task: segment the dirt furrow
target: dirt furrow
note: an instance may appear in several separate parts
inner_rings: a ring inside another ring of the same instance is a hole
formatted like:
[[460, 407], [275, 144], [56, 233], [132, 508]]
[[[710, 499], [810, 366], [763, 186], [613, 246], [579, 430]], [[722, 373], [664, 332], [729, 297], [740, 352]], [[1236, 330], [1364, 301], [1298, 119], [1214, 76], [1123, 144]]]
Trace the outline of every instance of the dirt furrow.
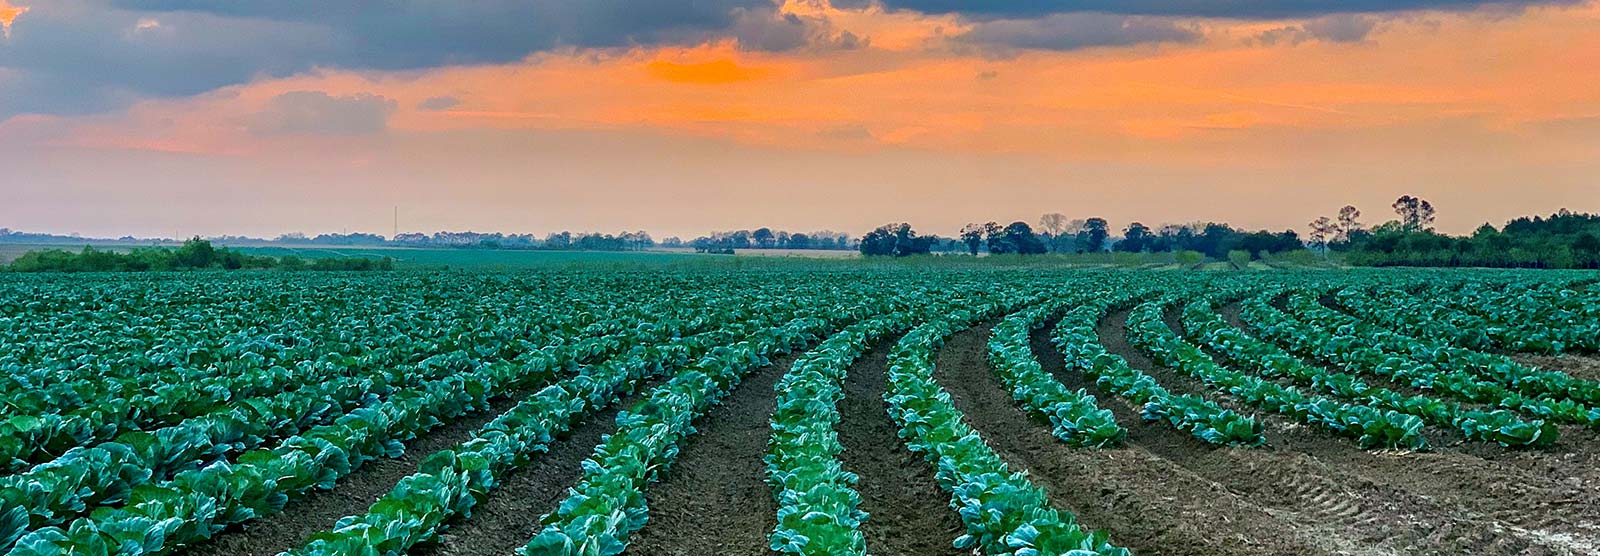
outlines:
[[[1014, 402], [996, 378], [985, 357], [989, 327], [983, 326], [954, 335], [941, 351], [935, 369], [940, 384], [948, 390], [973, 427], [1017, 469], [1026, 469], [1037, 484], [1044, 486], [1059, 509], [1075, 514], [1086, 527], [1108, 530], [1113, 543], [1131, 548], [1140, 555], [1304, 555], [1344, 553], [1336, 539], [1322, 538], [1304, 524], [1289, 521], [1156, 454], [1137, 446], [1115, 449], [1072, 448], [1050, 435], [1047, 423], [1030, 419]], [[1204, 451], [1210, 449], [1167, 434], [1133, 416], [1135, 412], [1124, 404], [1118, 413], [1119, 421], [1139, 436], [1149, 435], [1172, 444], [1174, 449]]]
[[895, 341], [887, 340], [870, 350], [849, 369], [845, 387], [845, 397], [841, 402], [840, 440], [845, 449], [841, 457], [844, 468], [860, 476], [857, 488], [862, 497], [862, 509], [871, 515], [863, 526], [868, 551], [876, 556], [961, 556], [963, 552], [952, 547], [951, 542], [964, 533], [964, 527], [950, 504], [950, 495], [938, 487], [932, 465], [907, 449], [898, 436], [899, 428], [888, 415], [883, 396], [887, 383], [887, 356]]
[[648, 525], [631, 538], [628, 555], [681, 556], [704, 554], [763, 556], [767, 554], [768, 535], [776, 523], [775, 501], [767, 484], [764, 457], [771, 432], [769, 421], [777, 406], [774, 387], [802, 352], [798, 352], [779, 358], [746, 378], [728, 397], [695, 425], [700, 432], [688, 439], [672, 469], [646, 491], [650, 511]]
[[1523, 354], [1515, 354], [1510, 356], [1519, 363], [1543, 369], [1563, 372], [1575, 378], [1586, 380], [1600, 380], [1600, 356], [1569, 353], [1555, 356]]
[[[1357, 533], [1376, 532], [1369, 537], [1412, 553], [1450, 554], [1465, 550], [1489, 554], [1585, 554], [1593, 531], [1586, 519], [1571, 519], [1548, 502], [1568, 499], [1576, 485], [1564, 484], [1449, 446], [1422, 453], [1361, 450], [1351, 442], [1275, 414], [1257, 414], [1268, 427], [1270, 446], [1256, 451], [1252, 459], [1284, 460], [1267, 465], [1248, 461], [1229, 463], [1227, 468], [1249, 469], [1269, 487], [1276, 476], [1302, 483], [1320, 475], [1320, 481], [1349, 489], [1369, 510], [1337, 520]], [[1150, 360], [1126, 344], [1119, 313], [1103, 324], [1101, 332], [1107, 343], [1158, 378], [1173, 391], [1188, 393], [1211, 390], [1199, 381], [1164, 369], [1152, 368]], [[1502, 456], [1512, 453], [1498, 447], [1466, 445], [1467, 449]], [[1221, 396], [1219, 402], [1232, 404], [1231, 397]]]
[[553, 441], [545, 452], [534, 455], [526, 465], [502, 477], [497, 488], [475, 506], [470, 517], [457, 520], [441, 533], [436, 541], [415, 547], [410, 553], [415, 556], [506, 556], [524, 544], [539, 531], [539, 520], [554, 509], [581, 475], [581, 462], [591, 455], [603, 436], [615, 431], [615, 415], [644, 398], [653, 387], [665, 381], [668, 377], [658, 377], [640, 383], [633, 392], [608, 407], [584, 416], [577, 424]]
[[178, 553], [182, 556], [270, 556], [303, 545], [312, 534], [329, 528], [341, 517], [363, 513], [402, 478], [414, 473], [422, 460], [433, 453], [469, 439], [477, 429], [516, 405], [528, 392], [520, 392], [515, 396], [493, 400], [488, 410], [450, 421], [406, 443], [404, 454], [398, 458], [381, 458], [370, 461], [337, 482], [333, 490], [314, 492], [289, 504], [282, 512], [248, 522], [225, 531], [207, 541], [187, 548]]

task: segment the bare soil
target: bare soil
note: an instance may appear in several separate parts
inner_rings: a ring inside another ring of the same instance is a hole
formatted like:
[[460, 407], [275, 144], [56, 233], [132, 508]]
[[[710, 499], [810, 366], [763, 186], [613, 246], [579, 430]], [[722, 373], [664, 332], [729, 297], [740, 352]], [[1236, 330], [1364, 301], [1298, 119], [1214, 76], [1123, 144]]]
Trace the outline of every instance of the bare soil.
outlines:
[[868, 551], [877, 556], [958, 556], [965, 553], [950, 546], [965, 531], [950, 503], [952, 497], [938, 486], [933, 465], [905, 447], [898, 435], [899, 428], [889, 416], [883, 396], [887, 383], [887, 355], [894, 343], [891, 339], [871, 349], [848, 370], [844, 397], [839, 406], [841, 414], [840, 439], [845, 449], [841, 457], [844, 468], [861, 476], [857, 488], [863, 499], [861, 508], [870, 515], [863, 528]]
[[[1016, 469], [1026, 469], [1035, 483], [1045, 488], [1059, 509], [1076, 515], [1083, 527], [1109, 531], [1113, 543], [1130, 548], [1140, 555], [1310, 555], [1341, 553], [1338, 544], [1305, 532], [1306, 525], [1290, 521], [1140, 445], [1145, 442], [1157, 443], [1177, 459], [1197, 459], [1214, 450], [1173, 429], [1146, 424], [1128, 404], [1100, 402], [1117, 413], [1119, 423], [1129, 427], [1131, 441], [1127, 447], [1114, 449], [1071, 448], [1051, 435], [1047, 424], [1028, 417], [1003, 389], [985, 358], [989, 327], [985, 325], [953, 336], [940, 352], [935, 374], [971, 424]], [[1081, 374], [1062, 377], [1070, 388], [1084, 387]], [[1053, 370], [1058, 376], [1066, 374], [1059, 355], [1053, 357]], [[1035, 344], [1046, 341], [1046, 331], [1035, 333]]]
[[771, 489], [765, 481], [767, 476], [764, 460], [771, 431], [769, 423], [777, 405], [774, 387], [801, 354], [797, 352], [777, 359], [745, 378], [723, 402], [695, 424], [700, 431], [686, 440], [678, 459], [658, 483], [649, 487], [646, 498], [651, 513], [646, 526], [631, 538], [628, 554], [644, 555], [683, 556], [703, 554], [766, 556], [769, 534], [775, 525], [776, 508]]
[[533, 538], [540, 529], [539, 520], [554, 509], [581, 475], [581, 462], [589, 456], [605, 435], [615, 431], [615, 417], [622, 410], [642, 400], [654, 386], [665, 381], [668, 377], [657, 377], [637, 384], [633, 392], [621, 398], [619, 402], [588, 415], [549, 445], [546, 452], [534, 456], [529, 463], [503, 477], [496, 489], [474, 507], [471, 516], [455, 520], [432, 542], [414, 547], [409, 553], [418, 556], [506, 556]]
[[1519, 363], [1544, 369], [1563, 372], [1579, 379], [1595, 381], [1600, 379], [1600, 356], [1590, 355], [1566, 354], [1555, 356], [1517, 354], [1510, 356]]
[[[1330, 484], [1357, 489], [1351, 493], [1364, 508], [1362, 519], [1352, 521], [1352, 529], [1383, 533], [1373, 539], [1390, 538], [1383, 543], [1401, 553], [1556, 554], [1596, 554], [1600, 519], [1590, 507], [1574, 508], [1574, 501], [1600, 497], [1600, 476], [1595, 475], [1594, 432], [1574, 427], [1563, 429], [1563, 441], [1548, 450], [1509, 450], [1498, 446], [1468, 443], [1459, 438], [1435, 444], [1431, 452], [1365, 451], [1327, 432], [1290, 422], [1278, 415], [1259, 415], [1268, 426], [1269, 446], [1267, 451], [1298, 453], [1308, 458], [1312, 469], [1296, 472], [1306, 477], [1322, 474]], [[1230, 304], [1220, 312], [1233, 324], [1240, 327], [1236, 306]], [[1203, 388], [1197, 381], [1184, 377], [1177, 379], [1184, 390]], [[1108, 321], [1101, 334], [1116, 334]], [[1145, 366], [1150, 361], [1134, 352]]]
[[181, 556], [272, 556], [303, 545], [312, 534], [331, 528], [340, 517], [365, 513], [370, 505], [389, 492], [399, 480], [414, 473], [423, 459], [434, 453], [470, 439], [475, 431], [514, 406], [527, 392], [514, 396], [493, 400], [488, 410], [450, 421], [405, 443], [405, 451], [400, 458], [382, 458], [370, 461], [337, 482], [333, 490], [314, 491], [289, 503], [282, 512], [228, 529], [206, 541], [181, 550]]

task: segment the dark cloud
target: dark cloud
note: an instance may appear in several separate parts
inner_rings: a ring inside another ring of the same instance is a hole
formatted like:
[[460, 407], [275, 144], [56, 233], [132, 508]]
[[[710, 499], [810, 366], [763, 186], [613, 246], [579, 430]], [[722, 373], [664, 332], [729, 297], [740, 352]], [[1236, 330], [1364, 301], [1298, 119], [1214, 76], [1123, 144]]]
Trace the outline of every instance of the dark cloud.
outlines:
[[153, 15], [114, 9], [83, 0], [60, 0], [30, 5], [30, 10], [14, 22], [10, 38], [0, 40], [0, 70], [9, 70], [19, 77], [0, 83], [0, 119], [19, 112], [80, 113], [110, 109], [142, 97], [191, 95], [247, 80], [258, 75], [285, 75], [308, 68], [306, 60], [338, 47], [341, 41], [326, 29], [303, 23], [237, 18], [188, 12]]
[[448, 110], [459, 105], [461, 101], [459, 98], [451, 96], [439, 96], [426, 99], [418, 104], [418, 109], [426, 111], [439, 111]]
[[1376, 29], [1382, 20], [1379, 16], [1361, 14], [1336, 14], [1312, 19], [1302, 24], [1269, 30], [1258, 35], [1257, 41], [1269, 45], [1281, 43], [1297, 44], [1308, 41], [1316, 41], [1350, 43], [1363, 41]]
[[741, 48], [764, 51], [788, 51], [806, 48], [821, 50], [850, 50], [866, 46], [867, 40], [847, 31], [835, 32], [829, 20], [819, 17], [803, 17], [792, 14], [781, 14], [775, 9], [740, 9], [735, 10], [736, 19], [730, 31], [739, 44]]
[[[606, 47], [699, 41], [732, 28], [742, 10], [772, 10], [771, 0], [589, 0], [578, 2], [565, 0], [441, 2], [433, 0], [392, 0], [379, 7], [358, 3], [293, 0], [239, 2], [232, 0], [50, 0], [29, 3], [31, 10], [14, 22], [9, 38], [0, 39], [0, 71], [20, 75], [0, 81], [0, 120], [20, 112], [85, 113], [115, 108], [141, 98], [190, 95], [264, 76], [284, 76], [318, 67], [389, 70], [427, 68], [441, 65], [512, 62], [539, 51], [565, 47]], [[778, 36], [770, 46], [784, 46]]]
[[1051, 50], [1068, 50], [1104, 46], [1124, 46], [1136, 44], [1162, 42], [1187, 42], [1199, 39], [1201, 35], [1197, 30], [1170, 19], [1139, 16], [1124, 16], [1094, 13], [1053, 14], [1039, 19], [996, 20], [977, 22], [970, 31], [956, 38], [957, 41], [991, 47]]
[[1574, 4], [1583, 0], [1281, 0], [1076, 0], [988, 0], [979, 2], [963, 0], [881, 0], [884, 7], [942, 14], [957, 14], [978, 18], [1009, 19], [1034, 18], [1055, 14], [1097, 12], [1109, 14], [1254, 19], [1309, 17], [1340, 13], [1377, 13], [1428, 9], [1463, 10], [1485, 7], [1497, 8], [1547, 4]]
[[[0, 38], [0, 120], [22, 112], [70, 114], [110, 110], [144, 98], [191, 95], [263, 77], [292, 75], [319, 67], [400, 71], [456, 64], [507, 63], [550, 49], [692, 43], [730, 37], [752, 50], [848, 49], [866, 46], [868, 38], [833, 28], [825, 18], [780, 16], [774, 0], [389, 0], [373, 3], [314, 0], [32, 0], [29, 11], [15, 21], [8, 38]], [[1580, 0], [1486, 2], [1482, 0], [1291, 0], [1276, 2], [1233, 0], [1087, 0], [1075, 2], [1036, 0], [881, 0], [889, 8], [961, 14], [977, 25], [963, 40], [983, 47], [1061, 49], [1193, 39], [1193, 31], [1170, 20], [1189, 17], [1312, 18], [1333, 14], [1373, 13], [1431, 8], [1512, 10], [1536, 3], [1575, 2]], [[1328, 27], [1287, 28], [1261, 41], [1357, 40], [1371, 30], [1363, 20], [1327, 20]], [[875, 3], [870, 0], [835, 0], [836, 6], [861, 7]]]
[[239, 2], [235, 0], [110, 0], [125, 9], [147, 12], [192, 12], [323, 25], [347, 40], [347, 49], [329, 53], [328, 63], [344, 66], [380, 69], [420, 68], [448, 64], [511, 62], [537, 51], [560, 47], [603, 47], [670, 42], [712, 30], [727, 29], [734, 21], [736, 8], [771, 7], [771, 0], [584, 0], [479, 0], [467, 2], [443, 2], [435, 0], [391, 0], [377, 7], [357, 3], [316, 0], [282, 0], [270, 2]]
[[365, 135], [387, 131], [389, 119], [398, 106], [396, 101], [375, 94], [365, 93], [347, 96], [333, 96], [321, 91], [295, 91], [282, 94], [270, 100], [266, 109], [254, 116], [248, 126], [250, 132], [262, 135]]

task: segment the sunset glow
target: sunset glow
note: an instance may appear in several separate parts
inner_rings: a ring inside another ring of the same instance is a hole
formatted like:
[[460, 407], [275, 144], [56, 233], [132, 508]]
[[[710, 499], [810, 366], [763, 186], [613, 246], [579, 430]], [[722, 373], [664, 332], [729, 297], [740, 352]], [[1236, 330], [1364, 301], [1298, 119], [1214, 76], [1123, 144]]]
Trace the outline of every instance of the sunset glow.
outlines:
[[[593, 29], [606, 22], [580, 19], [541, 42], [538, 29], [457, 36], [440, 29], [437, 46], [404, 34], [376, 36], [368, 23], [294, 17], [227, 5], [183, 11], [141, 10], [136, 2], [71, 0], [22, 6], [0, 2], [0, 163], [8, 167], [0, 223], [15, 228], [92, 233], [273, 233], [345, 229], [386, 230], [392, 206], [411, 207], [414, 228], [545, 232], [561, 227], [651, 229], [680, 234], [783, 222], [859, 232], [887, 220], [911, 220], [946, 234], [970, 219], [1031, 219], [1044, 210], [1174, 222], [1217, 218], [1255, 227], [1290, 228], [1348, 202], [1380, 210], [1402, 192], [1444, 197], [1439, 226], [1457, 232], [1531, 211], [1600, 209], [1600, 79], [1578, 78], [1577, 68], [1600, 68], [1600, 3], [1420, 3], [1409, 9], [1370, 12], [1262, 10], [1258, 13], [930, 13], [897, 3], [799, 0], [731, 6], [695, 23], [614, 22], [615, 35]], [[250, 216], [222, 212], [172, 216], [150, 198], [253, 198]], [[62, 214], [95, 215], [113, 205], [131, 208], [91, 228], [59, 229]], [[864, 205], [840, 208], [825, 201], [843, 194]], [[602, 194], [615, 203], [593, 207], [579, 199]], [[1537, 200], [1511, 196], [1507, 187], [1538, 192]], [[59, 163], [75, 157], [95, 157], [92, 167]], [[321, 200], [318, 210], [296, 208], [309, 195]], [[464, 7], [458, 17], [493, 17]], [[695, 219], [662, 211], [695, 209]]]

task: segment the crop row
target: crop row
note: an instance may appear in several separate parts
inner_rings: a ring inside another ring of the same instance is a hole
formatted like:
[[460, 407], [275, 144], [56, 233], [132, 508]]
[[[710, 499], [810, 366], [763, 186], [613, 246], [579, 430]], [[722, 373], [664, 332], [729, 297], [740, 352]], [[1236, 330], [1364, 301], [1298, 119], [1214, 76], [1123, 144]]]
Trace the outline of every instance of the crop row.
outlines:
[[605, 439], [583, 465], [584, 473], [555, 511], [541, 518], [543, 529], [516, 552], [523, 556], [613, 556], [624, 552], [631, 534], [644, 527], [649, 517], [643, 490], [669, 468], [679, 452], [680, 443], [696, 431], [691, 424], [736, 387], [747, 373], [768, 363], [767, 355], [787, 353], [851, 321], [870, 316], [863, 306], [835, 305], [826, 312], [829, 317], [802, 319], [774, 333], [716, 351], [699, 364], [652, 390], [644, 400], [617, 416], [617, 431]]
[[[246, 452], [235, 463], [219, 462], [200, 469], [180, 473], [169, 483], [135, 490], [124, 507], [97, 511], [91, 517], [76, 519], [67, 528], [49, 527], [31, 532], [18, 541], [11, 554], [18, 556], [67, 553], [158, 554], [209, 536], [225, 527], [281, 510], [289, 498], [313, 489], [331, 489], [335, 481], [374, 457], [399, 455], [402, 441], [434, 427], [446, 420], [483, 407], [488, 396], [521, 385], [537, 383], [569, 370], [578, 357], [602, 348], [593, 342], [611, 343], [615, 338], [598, 338], [570, 345], [555, 346], [508, 365], [489, 365], [439, 381], [422, 390], [397, 393], [376, 406], [359, 408], [333, 422], [289, 439], [272, 449]], [[669, 323], [665, 327], [643, 326], [636, 331], [641, 339], [677, 335], [677, 327]]]
[[[320, 421], [340, 416], [355, 407], [370, 406], [395, 393], [413, 393], [439, 387], [441, 381], [481, 365], [522, 365], [519, 361], [473, 362], [458, 354], [428, 358], [424, 364], [360, 377], [339, 378], [282, 394], [264, 402], [246, 401], [220, 415], [191, 419], [157, 431], [124, 433], [115, 440], [89, 448], [74, 448], [54, 461], [40, 465], [26, 473], [0, 478], [0, 516], [22, 507], [29, 519], [15, 522], [32, 529], [59, 524], [99, 506], [123, 502], [140, 485], [162, 483], [183, 470], [202, 468], [244, 451], [264, 445], [268, 439], [297, 434]], [[562, 345], [572, 363], [583, 363], [619, 353], [639, 341], [654, 341], [673, 330], [644, 330], [658, 338], [625, 334], [642, 323], [625, 315], [604, 326], [585, 327], [594, 334], [581, 342], [559, 337], [546, 350]], [[24, 531], [0, 528], [0, 551], [7, 547]], [[650, 306], [641, 312], [671, 315], [667, 307]], [[703, 320], [692, 323], [702, 329], [710, 324]], [[490, 396], [504, 395], [505, 391], [491, 391]], [[665, 322], [680, 322], [667, 316]]]
[[[1439, 392], [1460, 401], [1485, 404], [1504, 409], [1518, 411], [1549, 421], [1589, 423], [1594, 420], [1576, 404], [1523, 396], [1500, 385], [1465, 372], [1444, 370], [1433, 364], [1388, 351], [1370, 338], [1354, 334], [1351, 326], [1343, 325], [1332, 327], [1311, 323], [1272, 307], [1265, 296], [1256, 296], [1243, 301], [1241, 316], [1262, 337], [1297, 354], [1326, 362], [1351, 372], [1372, 374], [1420, 389]], [[1516, 435], [1503, 441], [1512, 444], [1537, 444], [1540, 436], [1554, 434], [1547, 423], [1536, 428], [1518, 427], [1504, 431]], [[1481, 424], [1497, 428], [1516, 423], [1508, 421]], [[1479, 423], [1467, 423], [1478, 429]]]
[[[1393, 411], [1457, 430], [1470, 440], [1493, 441], [1506, 446], [1540, 446], [1552, 444], [1558, 436], [1557, 428], [1542, 421], [1524, 421], [1506, 410], [1484, 411], [1462, 409], [1461, 405], [1425, 396], [1410, 396], [1385, 388], [1369, 385], [1354, 375], [1307, 365], [1277, 346], [1255, 338], [1225, 322], [1216, 311], [1222, 299], [1243, 295], [1239, 293], [1210, 296], [1191, 302], [1184, 307], [1182, 317], [1186, 334], [1224, 356], [1232, 363], [1246, 366], [1266, 379], [1288, 379], [1297, 385], [1321, 391], [1333, 397], [1384, 411]], [[1375, 439], [1358, 439], [1363, 445], [1378, 445]]]
[[1060, 313], [1069, 300], [1064, 297], [1055, 297], [1003, 318], [993, 329], [988, 345], [988, 357], [1001, 382], [1026, 411], [1050, 421], [1053, 435], [1069, 444], [1076, 446], [1104, 447], [1119, 444], [1126, 436], [1126, 430], [1117, 424], [1111, 411], [1099, 408], [1094, 397], [1083, 389], [1072, 391], [1043, 369], [1033, 353], [1029, 340], [1030, 332], [1054, 314]]
[[1287, 297], [1287, 304], [1295, 317], [1325, 329], [1336, 327], [1361, 341], [1417, 363], [1423, 363], [1442, 371], [1461, 374], [1451, 376], [1471, 379], [1473, 383], [1491, 385], [1474, 401], [1484, 401], [1485, 396], [1506, 399], [1502, 392], [1516, 395], [1512, 401], [1543, 417], [1548, 413], [1573, 422], [1593, 422], [1600, 414], [1600, 408], [1592, 408], [1595, 399], [1600, 399], [1600, 383], [1576, 379], [1564, 373], [1527, 368], [1504, 356], [1473, 351], [1436, 342], [1424, 341], [1388, 330], [1323, 306], [1312, 291], [1297, 291]]
[[1146, 374], [1132, 367], [1122, 356], [1109, 352], [1101, 342], [1096, 326], [1110, 312], [1132, 305], [1144, 292], [1106, 292], [1102, 295], [1085, 298], [1082, 304], [1064, 314], [1052, 335], [1052, 342], [1062, 354], [1068, 366], [1081, 372], [1095, 381], [1097, 387], [1127, 399], [1141, 408], [1141, 416], [1147, 420], [1164, 422], [1199, 439], [1212, 444], [1254, 446], [1264, 443], [1261, 424], [1254, 418], [1225, 408], [1201, 396], [1171, 393]]
[[949, 494], [967, 532], [952, 543], [957, 548], [992, 555], [1032, 556], [1037, 555], [1128, 555], [1128, 550], [1111, 545], [1105, 532], [1087, 532], [1077, 524], [1073, 515], [1053, 508], [1044, 490], [1031, 482], [1025, 474], [1011, 471], [1006, 462], [967, 424], [947, 393], [933, 378], [934, 354], [947, 336], [1020, 301], [1015, 299], [1008, 303], [992, 302], [951, 311], [939, 319], [914, 328], [898, 342], [889, 357], [889, 386], [885, 393], [891, 418], [901, 427], [900, 435], [913, 452], [922, 454], [936, 468], [935, 479]]
[[[780, 327], [763, 328], [758, 320], [735, 327], [741, 332], [708, 333], [675, 340], [664, 345], [636, 349], [626, 357], [584, 369], [578, 375], [545, 388], [477, 431], [472, 439], [427, 457], [418, 472], [401, 480], [362, 515], [343, 517], [329, 530], [313, 535], [307, 544], [289, 553], [297, 556], [367, 554], [403, 555], [414, 545], [435, 537], [452, 519], [470, 516], [472, 508], [492, 491], [506, 474], [519, 468], [546, 449], [552, 440], [592, 413], [615, 403], [644, 380], [672, 372], [694, 362], [680, 377], [700, 369], [749, 364], [752, 354], [739, 346], [770, 343], [819, 326], [817, 319], [803, 316]], [[739, 342], [733, 347], [715, 347], [730, 340]]]
[[844, 450], [836, 428], [842, 418], [837, 405], [844, 396], [844, 382], [849, 368], [873, 342], [896, 331], [906, 329], [915, 319], [910, 311], [900, 311], [847, 327], [798, 359], [776, 387], [777, 405], [771, 420], [772, 435], [765, 461], [778, 508], [775, 528], [770, 537], [770, 548], [776, 553], [806, 556], [865, 556], [867, 543], [860, 526], [869, 516], [860, 510], [861, 496], [854, 488], [859, 477], [844, 469], [839, 457]]

